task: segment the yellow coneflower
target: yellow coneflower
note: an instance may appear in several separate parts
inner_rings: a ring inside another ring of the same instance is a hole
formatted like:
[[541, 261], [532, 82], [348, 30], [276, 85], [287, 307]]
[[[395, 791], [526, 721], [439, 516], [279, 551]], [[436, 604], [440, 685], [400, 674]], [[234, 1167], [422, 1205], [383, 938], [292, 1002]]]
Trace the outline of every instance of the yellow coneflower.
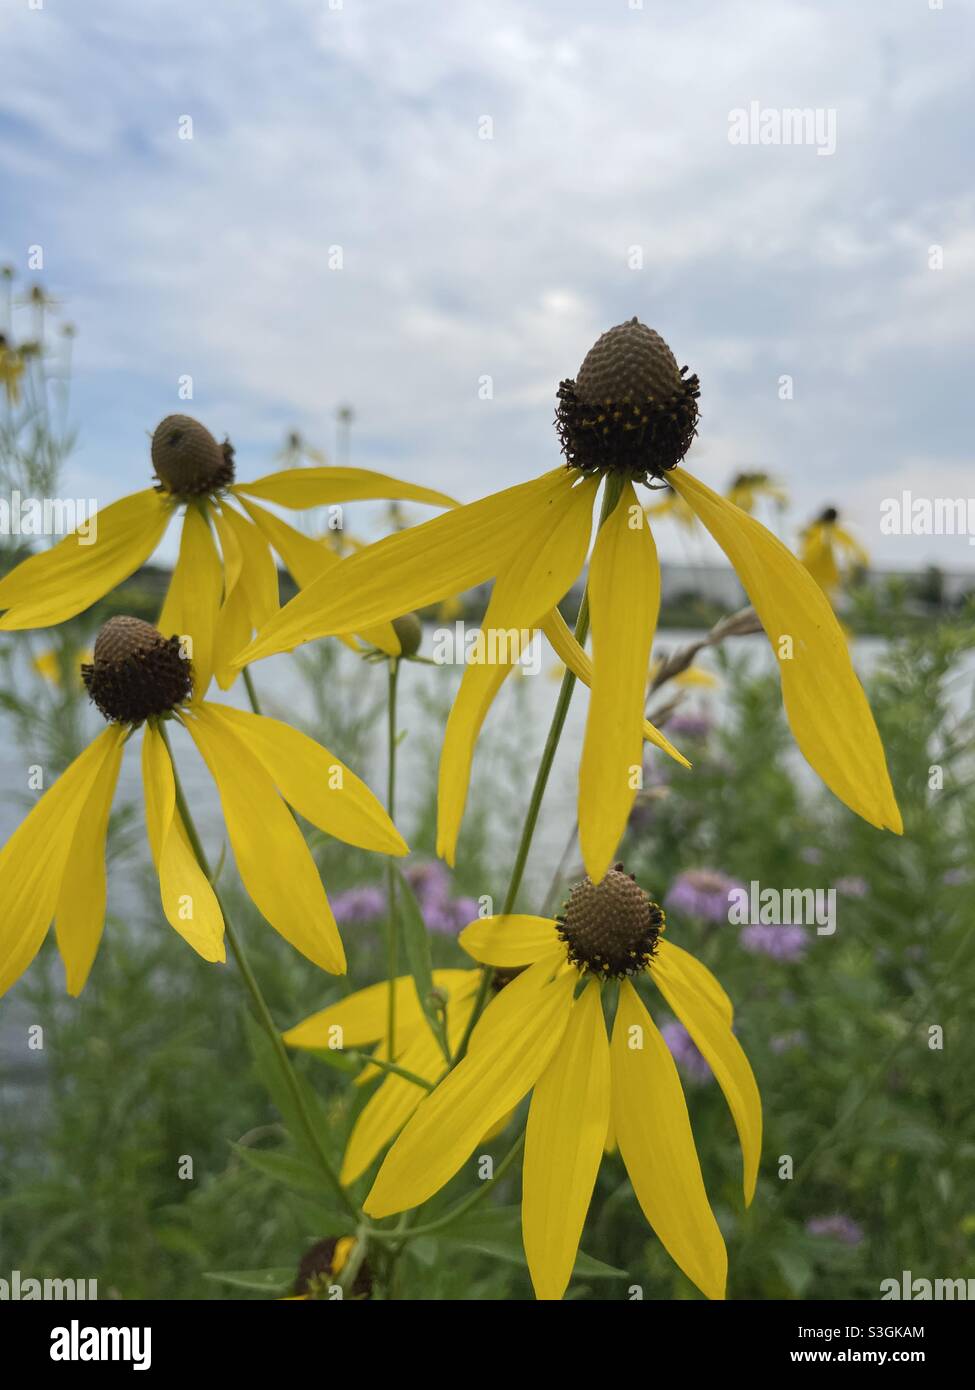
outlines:
[[[434, 1084], [446, 1069], [445, 1057], [422, 1011], [412, 976], [395, 979], [395, 1034], [393, 1056], [389, 1056], [386, 1035], [389, 999], [389, 982], [369, 986], [308, 1017], [282, 1035], [286, 1044], [293, 1048], [316, 1050], [355, 1049], [376, 1044], [375, 1057], [397, 1063], [404, 1071]], [[393, 1139], [427, 1092], [403, 1075], [389, 1074], [358, 1115], [346, 1148], [340, 1178], [344, 1185], [356, 1181]], [[433, 985], [441, 993], [445, 1012], [445, 1035], [451, 1051], [457, 1048], [468, 1026], [481, 972], [469, 969], [434, 970]], [[358, 1077], [360, 1084], [374, 1079], [380, 1069], [370, 1063]]]
[[[50, 684], [60, 688], [64, 683], [64, 670], [62, 654], [54, 647], [45, 650], [37, 655], [32, 662], [33, 669]], [[91, 663], [92, 653], [86, 650], [74, 656], [67, 668], [71, 682], [78, 688], [82, 687], [81, 665]]]
[[[466, 1057], [420, 1104], [386, 1157], [364, 1206], [368, 1215], [379, 1219], [425, 1202], [455, 1175], [490, 1126], [532, 1091], [523, 1162], [522, 1226], [525, 1252], [537, 1297], [561, 1299], [569, 1281], [603, 1152], [616, 1143], [644, 1215], [678, 1266], [710, 1298], [724, 1297], [727, 1269], [726, 1248], [707, 1198], [682, 1088], [672, 1056], [634, 987], [636, 978], [649, 976], [710, 1065], [728, 1101], [741, 1143], [745, 1202], [753, 1197], [761, 1146], [761, 1103], [751, 1068], [732, 1030], [732, 1006], [718, 982], [694, 957], [663, 939], [664, 913], [618, 864], [596, 886], [587, 878], [574, 887], [558, 920], [524, 916], [494, 917], [474, 922], [461, 935], [461, 945], [478, 961], [506, 969], [527, 967], [490, 1003], [474, 1029]], [[612, 1038], [608, 1040], [603, 1004], [612, 980], [620, 981]]]
[[0, 333], [0, 381], [5, 391], [8, 402], [13, 405], [18, 404], [20, 399], [20, 384], [25, 368], [24, 360], [20, 353], [9, 347], [4, 336]]
[[[682, 687], [691, 688], [716, 688], [719, 684], [718, 677], [712, 672], [703, 667], [691, 664], [669, 679], [669, 683]], [[655, 658], [651, 663], [648, 677], [652, 681], [664, 665], [664, 660]]]
[[684, 530], [693, 531], [698, 527], [698, 520], [695, 513], [682, 496], [668, 486], [665, 496], [655, 503], [644, 505], [644, 512], [649, 519], [672, 520]]
[[[554, 607], [577, 579], [589, 548], [594, 500], [602, 478], [609, 490], [588, 571], [593, 649], [591, 693], [579, 778], [580, 845], [587, 872], [597, 882], [610, 864], [633, 807], [644, 736], [643, 706], [650, 651], [660, 600], [660, 574], [655, 544], [633, 484], [651, 478], [667, 480], [728, 555], [778, 657], [785, 707], [796, 740], [811, 765], [840, 799], [872, 824], [900, 832], [902, 828], [881, 742], [840, 627], [824, 594], [796, 558], [764, 527], [678, 466], [696, 434], [698, 379], [686, 374], [660, 336], [634, 319], [605, 333], [588, 353], [576, 379], [559, 387], [558, 425], [568, 465], [378, 542], [296, 596], [236, 658], [240, 665], [321, 636], [351, 632], [496, 578], [483, 627], [517, 637], [542, 625], [563, 661], [581, 676], [581, 653]], [[504, 662], [467, 666], [448, 723], [440, 770], [438, 852], [452, 862], [463, 810], [474, 744], [488, 709], [521, 648], [513, 641]]]
[[142, 764], [147, 834], [158, 876], [163, 912], [172, 927], [207, 961], [224, 961], [224, 921], [217, 898], [192, 850], [177, 798], [177, 784], [162, 723], [173, 720], [185, 726], [217, 785], [228, 836], [245, 889], [267, 922], [299, 951], [327, 972], [344, 973], [345, 957], [338, 929], [313, 859], [288, 806], [322, 830], [344, 842], [385, 854], [404, 855], [408, 848], [371, 790], [323, 746], [283, 722], [204, 701], [210, 671], [198, 643], [191, 666], [178, 637], [166, 637], [142, 620], [123, 616], [110, 619], [97, 635], [92, 662], [81, 669], [86, 688], [109, 725], [46, 791], [0, 852], [0, 994], [6, 991], [33, 962], [53, 918], [70, 994], [78, 995], [86, 982], [103, 932], [106, 897], [105, 847], [108, 822], [125, 744], [134, 730], [143, 724]]
[[[0, 580], [0, 630], [45, 627], [60, 623], [90, 606], [137, 570], [153, 554], [173, 516], [185, 508], [179, 554], [158, 626], [165, 636], [180, 631], [174, 615], [199, 595], [220, 609], [215, 628], [215, 675], [222, 688], [228, 688], [236, 675], [228, 660], [279, 608], [275, 551], [300, 588], [335, 569], [340, 559], [330, 548], [287, 524], [259, 503], [268, 502], [296, 510], [356, 500], [402, 497], [438, 506], [454, 505], [446, 495], [363, 469], [334, 467], [293, 467], [247, 483], [235, 483], [234, 450], [228, 441], [221, 445], [203, 425], [190, 417], [177, 415], [165, 418], [153, 433], [151, 451], [157, 484], [99, 510], [93, 534], [72, 533], [47, 551], [33, 555]], [[399, 652], [394, 635], [385, 621], [362, 635], [391, 654]]]
[[743, 472], [735, 476], [727, 492], [727, 500], [744, 511], [750, 514], [754, 511], [758, 501], [762, 499], [770, 501], [778, 508], [786, 507], [788, 500], [788, 495], [783, 487], [764, 472]]
[[331, 1298], [343, 1274], [350, 1282], [348, 1297], [354, 1300], [362, 1300], [370, 1298], [373, 1282], [372, 1271], [364, 1258], [353, 1273], [352, 1268], [359, 1245], [353, 1236], [331, 1237], [315, 1243], [303, 1256], [298, 1269], [293, 1293], [281, 1301], [299, 1301]]
[[856, 538], [840, 524], [838, 509], [829, 506], [806, 528], [801, 537], [800, 560], [819, 585], [829, 596], [854, 569], [866, 567], [869, 563], [869, 554]]

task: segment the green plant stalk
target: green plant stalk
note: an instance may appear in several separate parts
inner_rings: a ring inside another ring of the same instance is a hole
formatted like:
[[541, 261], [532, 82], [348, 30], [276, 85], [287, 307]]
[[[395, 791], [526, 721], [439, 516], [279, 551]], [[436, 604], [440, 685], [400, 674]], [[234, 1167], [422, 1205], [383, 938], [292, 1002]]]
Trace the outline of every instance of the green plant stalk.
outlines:
[[[387, 1015], [387, 1054], [390, 1059], [395, 1058], [396, 993], [395, 984], [398, 967], [398, 939], [397, 934], [395, 869], [392, 857], [388, 857], [386, 864], [387, 898], [387, 964], [388, 986]], [[387, 796], [387, 812], [391, 821], [395, 822], [396, 760], [397, 736], [397, 691], [399, 664], [397, 657], [390, 657], [388, 663], [387, 733], [388, 743]]]
[[[572, 671], [566, 669], [533, 787], [523, 828], [501, 913], [507, 915], [513, 911], [524, 873], [540, 810], [576, 683], [576, 677]], [[457, 1064], [466, 1054], [472, 1032], [486, 1004], [494, 977], [494, 969], [485, 967], [470, 1018], [455, 1055], [453, 1065]], [[622, 479], [607, 474], [597, 532], [615, 508], [622, 492]], [[587, 582], [577, 617], [574, 636], [579, 645], [584, 647], [589, 629], [589, 595]]]
[[250, 670], [248, 666], [243, 666], [242, 671], [244, 683], [252, 711], [257, 715], [262, 715], [262, 711]]
[[207, 858], [185, 797], [164, 723], [160, 721], [158, 726], [169, 754], [174, 776], [176, 804], [195, 856], [205, 876], [211, 884], [224, 920], [226, 936], [236, 963], [262, 1025], [270, 1038], [284, 1079], [290, 1091], [308, 1141], [329, 1186], [346, 1211], [358, 1222], [361, 1215], [342, 1186], [317, 1133], [288, 1053], [225, 905], [216, 888]]

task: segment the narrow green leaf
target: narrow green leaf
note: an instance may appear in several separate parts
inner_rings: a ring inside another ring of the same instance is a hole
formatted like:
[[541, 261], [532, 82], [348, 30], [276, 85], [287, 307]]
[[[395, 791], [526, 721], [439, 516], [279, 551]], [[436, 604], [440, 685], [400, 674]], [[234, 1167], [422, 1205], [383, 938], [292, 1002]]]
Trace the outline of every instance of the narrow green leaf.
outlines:
[[396, 914], [401, 929], [408, 965], [422, 1010], [433, 1033], [445, 1056], [449, 1061], [449, 1051], [445, 1035], [443, 1003], [438, 997], [434, 987], [430, 939], [422, 915], [411, 886], [399, 868], [395, 866], [398, 889], [396, 907]]

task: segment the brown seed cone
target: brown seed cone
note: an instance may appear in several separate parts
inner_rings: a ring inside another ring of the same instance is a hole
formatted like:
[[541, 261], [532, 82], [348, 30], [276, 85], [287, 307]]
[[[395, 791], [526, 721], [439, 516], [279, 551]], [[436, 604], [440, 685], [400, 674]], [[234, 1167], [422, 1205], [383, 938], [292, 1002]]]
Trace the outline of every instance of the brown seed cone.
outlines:
[[82, 679], [91, 698], [105, 718], [111, 722], [138, 724], [150, 716], [163, 714], [188, 699], [192, 691], [192, 673], [190, 661], [182, 654], [179, 636], [165, 638], [154, 626], [128, 615], [110, 618], [100, 631], [95, 643], [93, 662], [81, 666]]
[[682, 460], [697, 432], [699, 385], [697, 376], [686, 377], [663, 338], [634, 318], [602, 334], [586, 356], [575, 380], [564, 380], [559, 387], [556, 423], [568, 465], [588, 471], [616, 471], [636, 481], [661, 476]]
[[215, 492], [230, 485], [234, 479], [233, 448], [228, 440], [221, 446], [206, 427], [191, 417], [183, 415], [171, 415], [159, 423], [152, 437], [151, 456], [155, 472], [165, 490], [179, 497], [191, 497]]
[[619, 978], [642, 971], [652, 961], [665, 920], [664, 912], [618, 863], [597, 886], [587, 877], [573, 887], [558, 924], [559, 935], [566, 944], [568, 957], [581, 971], [603, 978]]

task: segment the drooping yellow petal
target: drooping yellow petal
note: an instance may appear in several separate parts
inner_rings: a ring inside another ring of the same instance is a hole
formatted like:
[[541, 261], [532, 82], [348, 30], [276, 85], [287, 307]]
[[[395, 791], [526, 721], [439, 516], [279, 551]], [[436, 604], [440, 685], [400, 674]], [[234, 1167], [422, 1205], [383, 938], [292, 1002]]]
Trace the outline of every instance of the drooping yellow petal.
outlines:
[[[592, 662], [556, 608], [550, 611], [539, 624], [556, 653], [573, 674], [589, 688], [592, 684]], [[664, 752], [682, 766], [689, 769], [693, 764], [649, 721], [643, 720], [643, 738]]]
[[222, 523], [218, 511], [213, 512], [219, 535], [223, 561], [224, 583], [223, 601], [217, 614], [213, 657], [214, 677], [222, 690], [228, 690], [240, 673], [233, 665], [233, 657], [254, 635], [247, 593], [240, 580], [244, 558], [235, 534], [229, 527]]
[[458, 505], [454, 499], [438, 491], [407, 483], [384, 474], [356, 468], [327, 466], [323, 467], [301, 467], [281, 471], [250, 482], [238, 483], [231, 491], [247, 494], [295, 510], [352, 501], [384, 499], [413, 501], [452, 509]]
[[356, 632], [467, 589], [498, 574], [523, 549], [528, 534], [538, 534], [540, 507], [556, 509], [560, 498], [576, 475], [561, 467], [544, 476], [443, 514], [421, 525], [387, 537], [341, 563], [341, 568], [326, 573], [293, 598], [236, 661], [240, 665], [296, 646], [314, 638], [346, 632]]
[[561, 1300], [570, 1279], [602, 1155], [609, 1124], [611, 1094], [609, 1049], [598, 984], [589, 983], [573, 1007], [559, 1049], [535, 1085], [527, 1125], [523, 1173], [522, 1224], [526, 1256], [537, 1299]]
[[223, 916], [214, 892], [191, 848], [175, 802], [175, 778], [168, 750], [157, 728], [148, 723], [143, 736], [142, 763], [147, 835], [159, 880], [161, 902], [167, 921], [202, 958], [213, 963], [226, 961]]
[[[396, 1074], [387, 1076], [357, 1117], [344, 1156], [340, 1179], [343, 1184], [355, 1182], [399, 1131], [427, 1094], [426, 1090]], [[431, 1082], [436, 1081], [446, 1069], [443, 1052], [429, 1027], [425, 1025], [419, 1028], [398, 1060], [404, 1069]], [[467, 989], [447, 1003], [447, 1038], [450, 1048], [456, 1047], [469, 1019], [477, 983], [477, 971], [468, 973]]]
[[214, 639], [223, 586], [223, 570], [208, 524], [197, 506], [186, 507], [179, 554], [158, 622], [159, 629], [164, 636], [178, 635], [184, 642], [184, 647], [192, 662], [193, 678], [193, 699], [198, 701], [204, 698], [213, 673]]
[[498, 576], [482, 625], [480, 648], [473, 651], [484, 660], [468, 662], [448, 720], [440, 760], [438, 796], [438, 854], [452, 866], [466, 799], [475, 743], [490, 704], [513, 665], [532, 640], [538, 615], [549, 610], [568, 591], [584, 564], [592, 528], [592, 505], [599, 480], [588, 478], [572, 489], [565, 489], [552, 506], [541, 500], [537, 505], [537, 528], [525, 551]]
[[658, 940], [656, 959], [666, 961], [670, 976], [679, 976], [685, 988], [693, 990], [711, 1004], [730, 1029], [734, 1016], [732, 1001], [712, 972], [690, 953], [662, 937]]
[[[298, 1023], [282, 1035], [286, 1044], [293, 1047], [319, 1050], [353, 1048], [374, 1042], [384, 1036], [387, 1024], [388, 982], [382, 981], [349, 995]], [[395, 1009], [398, 1027], [412, 1030], [424, 1021], [412, 976], [400, 976], [395, 981]], [[476, 973], [464, 968], [433, 971], [434, 984], [452, 998], [464, 991]]]
[[611, 1046], [614, 1127], [619, 1149], [641, 1208], [664, 1247], [690, 1280], [711, 1299], [723, 1299], [728, 1271], [725, 1244], [708, 1202], [681, 1084], [671, 1053], [628, 979], [622, 981]]
[[570, 1013], [574, 978], [566, 974], [528, 995], [516, 1011], [503, 1013], [495, 1026], [482, 1030], [493, 1009], [504, 1001], [505, 989], [486, 1010], [479, 1024], [480, 1042], [469, 1050], [465, 1058], [420, 1105], [388, 1153], [364, 1206], [367, 1213], [377, 1219], [422, 1203], [446, 1184], [462, 1166], [488, 1129], [521, 1100], [547, 1066], [561, 1040]]
[[227, 830], [240, 876], [251, 899], [271, 926], [311, 961], [332, 974], [345, 972], [345, 956], [338, 930], [313, 858], [301, 833], [262, 763], [230, 725], [201, 703], [188, 711], [184, 721], [217, 785]]
[[902, 834], [902, 821], [890, 781], [884, 751], [867, 699], [854, 671], [843, 632], [821, 588], [788, 549], [765, 528], [679, 467], [671, 472], [672, 485], [684, 496], [731, 561], [762, 623], [778, 661], [786, 713], [796, 741], [808, 762], [838, 798], [871, 824]]
[[561, 944], [556, 924], [552, 919], [534, 916], [512, 914], [507, 916], [496, 915], [476, 920], [463, 929], [458, 938], [459, 943], [472, 958], [482, 963], [499, 968], [516, 968], [529, 965], [558, 949]]
[[[263, 508], [242, 496], [238, 499], [278, 554], [299, 588], [305, 588], [327, 571], [332, 570], [341, 562], [340, 557], [325, 543], [299, 531]], [[368, 642], [391, 655], [398, 655], [402, 649], [390, 622], [363, 631], [361, 635]], [[341, 640], [355, 649], [355, 640], [342, 633]]]
[[743, 1184], [746, 1206], [754, 1195], [761, 1149], [762, 1123], [761, 1100], [756, 1082], [747, 1058], [729, 1024], [705, 997], [691, 985], [679, 967], [672, 968], [670, 955], [660, 953], [648, 972], [672, 1010], [680, 1020], [709, 1065], [724, 1093], [737, 1129], [743, 1157]]
[[112, 757], [123, 732], [118, 725], [106, 728], [41, 797], [0, 851], [0, 994], [4, 994], [27, 968], [39, 950], [56, 910], [76, 828], [104, 762]]
[[646, 518], [631, 484], [626, 484], [614, 509], [599, 531], [590, 565], [589, 588], [593, 649], [593, 680], [580, 768], [578, 812], [580, 847], [588, 876], [597, 884], [610, 866], [627, 824], [642, 774], [643, 713], [650, 649], [660, 604], [660, 572], [655, 547]]
[[63, 622], [89, 607], [138, 569], [154, 551], [172, 514], [169, 502], [153, 489], [147, 489], [100, 509], [83, 529], [65, 537], [56, 546], [29, 557], [0, 581], [0, 607], [8, 610], [0, 620], [0, 630], [45, 627]]
[[107, 830], [124, 748], [125, 728], [116, 725], [109, 728], [105, 754], [77, 823], [65, 869], [55, 914], [55, 928], [59, 952], [65, 967], [67, 992], [73, 996], [80, 994], [86, 982], [96, 955], [104, 926], [107, 891], [105, 855]]
[[258, 527], [231, 507], [224, 504], [216, 515], [221, 544], [229, 531], [234, 536], [241, 556], [240, 574], [237, 583], [242, 586], [247, 600], [249, 614], [254, 629], [258, 630], [267, 623], [279, 607], [279, 592], [278, 573], [269, 544]]
[[209, 702], [209, 716], [230, 726], [264, 766], [282, 796], [297, 812], [326, 833], [350, 845], [400, 857], [410, 851], [380, 802], [364, 782], [322, 745], [290, 725], [271, 718]]
[[469, 1041], [468, 1052], [476, 1052], [483, 1042], [490, 1044], [493, 1036], [517, 1016], [554, 980], [571, 972], [578, 981], [578, 973], [568, 963], [564, 945], [560, 941], [556, 948], [540, 957], [500, 989], [485, 1009], [473, 1030]]

